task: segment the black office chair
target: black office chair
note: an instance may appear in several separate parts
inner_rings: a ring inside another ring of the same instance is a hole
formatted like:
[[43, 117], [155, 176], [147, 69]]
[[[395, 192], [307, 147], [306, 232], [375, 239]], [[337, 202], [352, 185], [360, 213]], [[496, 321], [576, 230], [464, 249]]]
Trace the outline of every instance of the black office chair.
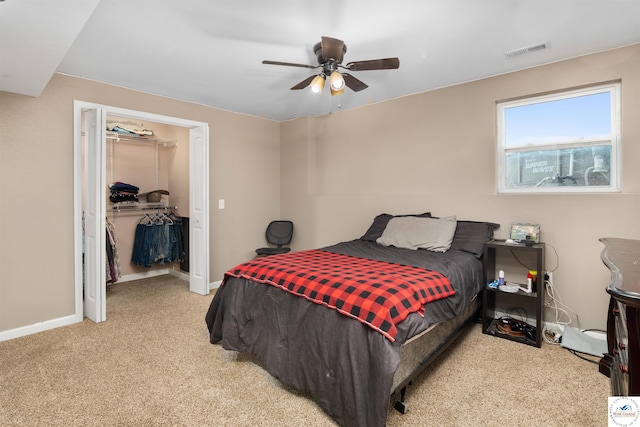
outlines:
[[284, 246], [290, 244], [293, 233], [293, 223], [290, 221], [272, 221], [268, 226], [265, 233], [268, 243], [277, 246], [275, 247], [267, 247], [256, 249], [257, 256], [264, 256], [287, 253], [292, 249]]

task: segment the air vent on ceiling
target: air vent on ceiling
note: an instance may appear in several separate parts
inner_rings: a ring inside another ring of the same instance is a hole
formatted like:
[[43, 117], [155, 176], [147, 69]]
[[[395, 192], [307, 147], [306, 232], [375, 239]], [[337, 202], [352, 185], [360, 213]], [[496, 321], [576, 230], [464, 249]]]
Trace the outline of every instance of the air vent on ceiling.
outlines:
[[540, 44], [512, 50], [504, 53], [507, 58], [511, 58], [523, 55], [542, 50], [550, 48], [550, 42]]

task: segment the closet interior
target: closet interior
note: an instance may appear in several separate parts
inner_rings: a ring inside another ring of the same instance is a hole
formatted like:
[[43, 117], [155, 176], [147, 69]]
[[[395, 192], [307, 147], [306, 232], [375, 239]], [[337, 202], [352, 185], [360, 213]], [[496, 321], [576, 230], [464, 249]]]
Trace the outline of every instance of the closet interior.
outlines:
[[183, 272], [188, 278], [189, 264], [188, 254], [189, 248], [189, 132], [187, 128], [159, 123], [141, 122], [126, 118], [107, 116], [106, 131], [106, 180], [108, 187], [106, 191], [106, 269], [107, 285], [156, 275]]

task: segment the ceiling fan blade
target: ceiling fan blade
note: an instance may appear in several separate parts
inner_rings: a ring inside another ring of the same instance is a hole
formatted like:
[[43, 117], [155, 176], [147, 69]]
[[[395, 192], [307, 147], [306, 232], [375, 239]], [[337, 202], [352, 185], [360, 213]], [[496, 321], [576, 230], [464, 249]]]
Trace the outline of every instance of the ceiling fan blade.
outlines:
[[342, 73], [345, 83], [345, 85], [351, 89], [355, 92], [357, 92], [365, 89], [369, 86], [364, 83], [358, 79], [349, 74], [345, 73]]
[[291, 86], [291, 90], [297, 90], [306, 88], [316, 76], [314, 75], [312, 75], [296, 85], [292, 87]]
[[321, 47], [322, 45], [322, 58], [326, 61], [332, 58], [337, 64], [341, 63], [343, 58], [344, 52], [344, 41], [330, 37], [322, 36]]
[[272, 65], [292, 66], [295, 67], [309, 68], [312, 69], [320, 67], [311, 65], [294, 63], [276, 61], [264, 60], [262, 62], [263, 64]]
[[368, 60], [352, 62], [348, 63], [345, 67], [352, 71], [376, 70], [387, 69], [399, 69], [399, 60], [396, 56], [396, 58], [386, 58], [382, 59]]

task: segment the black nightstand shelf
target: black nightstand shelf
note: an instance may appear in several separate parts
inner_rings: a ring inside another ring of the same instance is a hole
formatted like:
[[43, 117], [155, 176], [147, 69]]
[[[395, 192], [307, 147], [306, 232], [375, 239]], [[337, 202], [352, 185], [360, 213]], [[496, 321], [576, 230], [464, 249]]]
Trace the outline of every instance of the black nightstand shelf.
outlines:
[[[502, 241], [490, 241], [484, 245], [483, 259], [485, 275], [485, 284], [482, 295], [482, 327], [483, 333], [534, 346], [541, 348], [543, 328], [544, 282], [544, 244], [540, 243], [528, 246], [523, 244], [509, 244]], [[529, 258], [534, 257], [538, 276], [536, 292], [529, 293], [522, 291], [515, 293], [509, 293], [493, 288], [489, 288], [487, 284], [498, 278], [498, 269], [496, 265], [496, 251], [513, 251], [513, 255], [521, 255]], [[509, 335], [500, 331], [497, 325], [500, 318], [495, 307], [506, 304], [512, 306], [534, 306], [535, 316], [535, 330], [533, 334], [518, 336]]]

